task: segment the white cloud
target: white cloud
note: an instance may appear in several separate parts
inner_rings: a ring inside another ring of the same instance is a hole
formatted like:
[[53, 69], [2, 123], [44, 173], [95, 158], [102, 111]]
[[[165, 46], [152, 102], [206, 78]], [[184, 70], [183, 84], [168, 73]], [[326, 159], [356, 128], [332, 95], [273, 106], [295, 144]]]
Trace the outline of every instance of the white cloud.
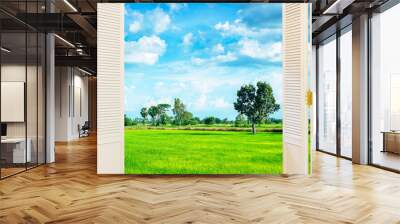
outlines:
[[173, 101], [172, 98], [168, 97], [161, 97], [163, 98], [158, 98], [154, 99], [154, 98], [149, 99], [144, 103], [144, 107], [150, 108], [148, 107], [154, 106], [160, 104], [168, 104], [172, 105]]
[[205, 63], [207, 60], [207, 59], [200, 58], [196, 57], [195, 57], [191, 59], [192, 63], [196, 65], [200, 65]]
[[212, 101], [211, 104], [213, 107], [222, 109], [223, 108], [231, 108], [232, 106], [232, 104], [229, 104], [229, 103], [225, 101], [225, 99], [221, 97], [222, 98], [218, 98]]
[[128, 99], [130, 95], [134, 95], [135, 93], [136, 86], [132, 85], [129, 85], [125, 84], [124, 89], [125, 94], [124, 97], [124, 101], [125, 109], [126, 107], [128, 111], [129, 110], [133, 108], [131, 104], [128, 103], [129, 100]]
[[196, 109], [200, 109], [200, 110], [205, 108], [207, 103], [207, 94], [203, 93], [197, 98], [197, 99], [194, 104], [194, 105]]
[[140, 31], [141, 27], [141, 23], [137, 21], [133, 22], [129, 25], [129, 31], [132, 33], [138, 33], [136, 32]]
[[[248, 70], [239, 69], [235, 68], [235, 76], [232, 75], [232, 68], [220, 67], [215, 65], [203, 66], [195, 66], [188, 64], [179, 64], [175, 63], [167, 66], [161, 65], [155, 65], [164, 71], [166, 70], [170, 75], [167, 76], [159, 74], [159, 78], [165, 83], [170, 83], [179, 84], [180, 88], [176, 88], [179, 86], [173, 86], [169, 85], [165, 86], [165, 95], [174, 91], [177, 89], [187, 94], [192, 93], [197, 96], [206, 95], [201, 98], [204, 99], [208, 94], [212, 93], [222, 87], [233, 86], [237, 86], [243, 83], [243, 77], [248, 77]], [[202, 100], [197, 102], [203, 102]]]
[[126, 85], [124, 86], [126, 91], [131, 90], [131, 91], [137, 88], [136, 87], [135, 85]]
[[153, 28], [154, 32], [158, 34], [163, 32], [167, 30], [171, 22], [171, 17], [160, 8], [157, 8], [152, 11], [148, 13], [148, 18], [151, 23], [152, 25], [153, 23]]
[[157, 36], [153, 35], [154, 36], [145, 36], [141, 37], [138, 41], [129, 41], [125, 43], [125, 61], [129, 63], [135, 63], [151, 65], [155, 64], [158, 60], [160, 56], [162, 56], [165, 52], [167, 45], [165, 41], [161, 39]]
[[233, 61], [237, 59], [237, 57], [231, 52], [227, 52], [227, 54], [221, 55], [219, 55], [213, 58], [215, 62], [220, 63]]
[[159, 81], [155, 83], [154, 86], [154, 92], [161, 92], [165, 90], [165, 86], [166, 86], [164, 82], [160, 81]]
[[184, 36], [182, 40], [182, 44], [185, 48], [189, 48], [192, 44], [193, 39], [193, 35], [192, 33], [188, 33], [185, 35]]
[[[221, 118], [223, 113], [231, 113], [235, 114], [232, 103], [235, 99], [235, 92], [226, 92], [239, 89], [244, 84], [252, 83], [254, 84], [258, 81], [266, 81], [271, 84], [274, 90], [274, 94], [278, 102], [281, 103], [281, 94], [282, 78], [280, 69], [273, 70], [265, 68], [261, 70], [250, 67], [242, 68], [244, 67], [219, 66], [216, 64], [207, 64], [207, 66], [197, 66], [185, 61], [175, 61], [170, 63], [164, 64], [156, 63], [152, 68], [151, 76], [147, 76], [147, 80], [150, 82], [154, 80], [150, 88], [145, 85], [141, 85], [142, 81], [131, 80], [136, 86], [135, 93], [128, 97], [130, 104], [137, 106], [130, 106], [136, 110], [141, 107], [154, 105], [160, 103], [167, 103], [172, 104], [175, 97], [180, 97], [188, 108], [194, 115], [202, 117], [212, 114], [207, 112], [213, 108], [217, 111], [221, 112]], [[149, 94], [145, 96], [137, 92], [143, 92], [151, 90]]]
[[206, 63], [211, 63], [216, 64], [221, 63], [234, 61], [237, 59], [236, 55], [231, 52], [227, 52], [226, 54], [222, 54], [209, 58], [201, 58], [195, 57], [191, 59], [192, 63], [195, 65], [203, 65]]
[[225, 49], [223, 45], [219, 43], [215, 45], [212, 50], [214, 53], [221, 54], [225, 52]]
[[262, 44], [255, 40], [244, 39], [239, 42], [240, 52], [242, 55], [247, 56], [252, 58], [269, 60], [272, 61], [280, 61], [281, 59], [281, 42], [277, 42], [270, 44]]
[[140, 13], [135, 11], [130, 14], [130, 15], [132, 18], [133, 22], [129, 24], [129, 31], [132, 33], [136, 33], [140, 31], [142, 27], [143, 23], [144, 15]]
[[246, 37], [259, 37], [264, 36], [270, 34], [279, 34], [281, 31], [281, 29], [275, 28], [276, 29], [262, 28], [260, 29], [250, 28], [239, 19], [238, 19], [233, 22], [226, 21], [222, 23], [222, 22], [217, 23], [214, 27], [217, 31], [222, 32], [220, 33], [224, 36], [229, 36], [234, 35]]
[[177, 12], [181, 10], [182, 9], [187, 7], [187, 3], [167, 3], [168, 7], [169, 5], [170, 11], [171, 12]]
[[159, 34], [164, 32], [170, 28], [171, 22], [171, 18], [168, 13], [167, 13], [162, 9], [158, 7], [153, 10], [149, 11], [144, 14], [141, 13], [137, 11], [129, 11], [125, 10], [126, 15], [129, 19], [129, 21], [133, 21], [129, 24], [128, 28], [131, 33], [136, 33], [143, 30], [150, 31], [155, 34]]

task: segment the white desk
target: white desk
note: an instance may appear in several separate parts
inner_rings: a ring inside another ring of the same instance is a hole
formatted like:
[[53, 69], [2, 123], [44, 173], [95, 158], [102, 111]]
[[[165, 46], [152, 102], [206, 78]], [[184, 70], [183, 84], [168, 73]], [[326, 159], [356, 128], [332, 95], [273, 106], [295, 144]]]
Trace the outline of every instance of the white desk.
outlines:
[[1, 139], [1, 144], [10, 145], [14, 145], [13, 150], [13, 163], [20, 163], [31, 162], [31, 139], [28, 138], [27, 141], [28, 143], [25, 152], [25, 138], [4, 138], [6, 139]]

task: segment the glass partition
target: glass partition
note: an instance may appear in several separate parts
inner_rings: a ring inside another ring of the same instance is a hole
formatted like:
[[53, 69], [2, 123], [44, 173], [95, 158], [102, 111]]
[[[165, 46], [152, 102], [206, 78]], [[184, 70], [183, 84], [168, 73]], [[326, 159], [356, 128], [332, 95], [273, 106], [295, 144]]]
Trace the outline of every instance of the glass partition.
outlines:
[[26, 152], [26, 134], [27, 132], [25, 107], [26, 85], [26, 73], [27, 75], [26, 58], [27, 54], [26, 49], [26, 32], [14, 32], [12, 33], [2, 33], [1, 36], [1, 84], [1, 127], [2, 131], [1, 136], [1, 174], [3, 178], [25, 170], [26, 168], [26, 162], [30, 157], [30, 151]]
[[372, 38], [372, 55], [371, 91], [370, 106], [371, 134], [372, 147], [371, 149], [370, 160], [375, 165], [399, 171], [400, 169], [400, 105], [398, 97], [400, 94], [400, 66], [398, 54], [400, 51], [400, 33], [393, 27], [398, 27], [398, 21], [400, 21], [400, 5], [397, 5], [392, 8], [380, 14], [374, 15], [371, 20]]
[[336, 81], [337, 77], [336, 70], [336, 36], [333, 36], [319, 46], [318, 51], [318, 104], [318, 148], [319, 150], [331, 153], [336, 153], [336, 97], [337, 93], [336, 86]]
[[[0, 12], [0, 45], [1, 49], [0, 66], [0, 88], [1, 92], [0, 103], [1, 138], [0, 151], [0, 179], [4, 178], [37, 166], [41, 164], [45, 163], [45, 92], [45, 64], [46, 54], [45, 50], [46, 40], [44, 34], [23, 22], [16, 20], [8, 15]], [[17, 4], [1, 2], [0, 6], [8, 6], [14, 9], [19, 13], [39, 13], [43, 11], [43, 1], [33, 1], [28, 3], [25, 1], [21, 1]]]
[[340, 149], [341, 155], [348, 158], [352, 158], [352, 35], [351, 26], [342, 31], [340, 38], [340, 123], [340, 142], [341, 146]]

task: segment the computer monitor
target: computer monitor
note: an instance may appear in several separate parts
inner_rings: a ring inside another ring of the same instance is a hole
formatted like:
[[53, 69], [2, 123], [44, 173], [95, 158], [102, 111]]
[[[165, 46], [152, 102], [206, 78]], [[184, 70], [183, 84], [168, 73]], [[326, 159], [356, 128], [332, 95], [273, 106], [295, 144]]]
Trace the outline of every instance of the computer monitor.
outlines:
[[2, 138], [3, 136], [7, 136], [7, 124], [3, 123], [1, 123], [1, 134]]

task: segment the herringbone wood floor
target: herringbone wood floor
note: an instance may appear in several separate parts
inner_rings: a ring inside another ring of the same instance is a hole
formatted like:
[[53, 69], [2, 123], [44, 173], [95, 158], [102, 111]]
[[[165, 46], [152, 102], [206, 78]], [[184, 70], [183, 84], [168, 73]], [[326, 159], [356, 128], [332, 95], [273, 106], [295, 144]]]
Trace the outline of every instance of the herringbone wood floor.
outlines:
[[96, 138], [87, 138], [81, 141], [57, 145], [57, 163], [40, 167], [7, 179], [0, 182], [0, 223], [175, 223], [375, 223], [400, 223], [400, 175], [371, 167], [353, 165], [348, 161], [320, 153], [315, 153], [314, 177], [248, 176], [96, 176]]

